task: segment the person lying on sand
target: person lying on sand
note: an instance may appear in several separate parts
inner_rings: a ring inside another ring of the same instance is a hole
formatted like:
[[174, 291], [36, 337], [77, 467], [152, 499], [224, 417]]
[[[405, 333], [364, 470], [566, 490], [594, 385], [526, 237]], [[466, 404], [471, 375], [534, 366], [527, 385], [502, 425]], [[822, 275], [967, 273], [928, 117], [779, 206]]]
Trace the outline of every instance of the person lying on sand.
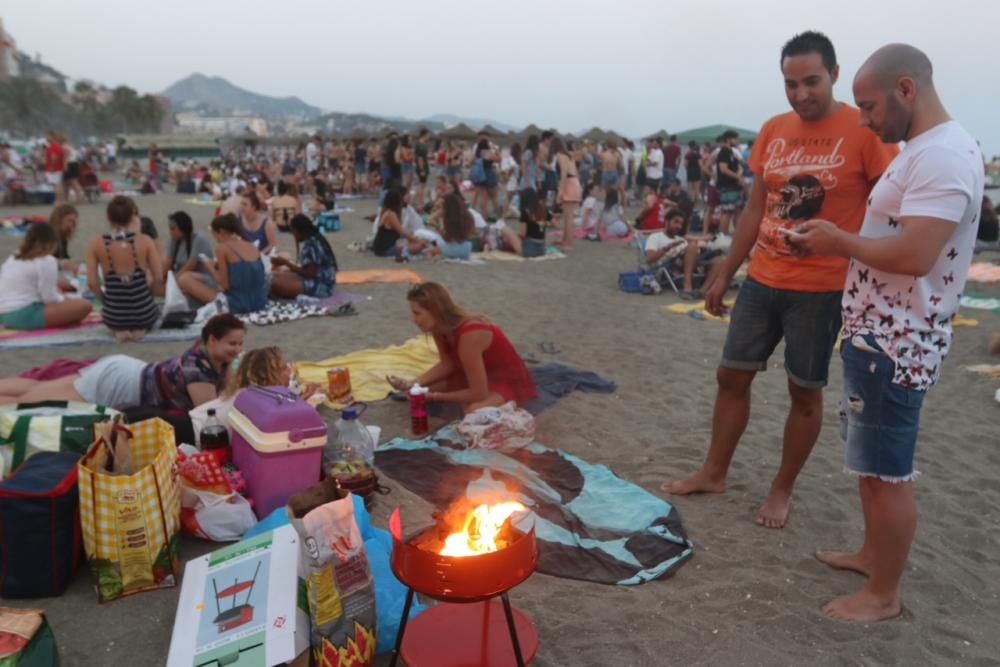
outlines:
[[0, 380], [0, 404], [33, 403], [47, 401], [74, 401], [108, 406], [120, 410], [138, 406], [163, 409], [188, 411], [197, 406], [216, 398], [229, 381], [230, 365], [242, 352], [246, 326], [232, 314], [222, 314], [211, 318], [202, 329], [201, 340], [185, 352], [160, 362], [150, 363], [125, 355], [106, 356], [77, 373], [53, 380], [41, 381], [18, 378]]

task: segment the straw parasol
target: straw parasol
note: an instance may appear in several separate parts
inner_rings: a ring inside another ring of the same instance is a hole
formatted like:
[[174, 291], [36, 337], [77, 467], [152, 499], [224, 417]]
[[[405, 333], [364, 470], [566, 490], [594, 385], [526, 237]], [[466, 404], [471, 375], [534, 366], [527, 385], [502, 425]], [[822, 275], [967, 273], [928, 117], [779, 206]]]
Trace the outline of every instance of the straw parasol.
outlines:
[[678, 141], [685, 144], [694, 141], [698, 143], [713, 142], [722, 134], [728, 130], [732, 130], [738, 133], [740, 141], [744, 143], [753, 140], [757, 137], [757, 133], [753, 131], [733, 126], [721, 124], [692, 129], [684, 132], [677, 133]]
[[669, 141], [670, 135], [665, 129], [661, 129], [661, 130], [650, 135], [644, 138], [644, 141], [650, 141], [654, 139], [659, 139], [663, 141]]
[[488, 135], [492, 138], [504, 137], [506, 133], [496, 128], [489, 124], [487, 124], [481, 128], [480, 132]]
[[597, 126], [595, 126], [582, 135], [581, 139], [594, 142], [602, 142], [607, 138], [607, 134]]
[[459, 124], [447, 129], [440, 133], [440, 136], [448, 139], [467, 140], [474, 139], [477, 135], [476, 131], [464, 123], [459, 123]]

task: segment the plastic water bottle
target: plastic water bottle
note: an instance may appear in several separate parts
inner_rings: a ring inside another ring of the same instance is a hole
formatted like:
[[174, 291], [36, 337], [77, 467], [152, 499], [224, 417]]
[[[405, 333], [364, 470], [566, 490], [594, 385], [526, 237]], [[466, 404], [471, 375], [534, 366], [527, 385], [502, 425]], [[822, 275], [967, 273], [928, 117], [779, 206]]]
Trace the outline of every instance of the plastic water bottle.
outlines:
[[[334, 451], [334, 461], [362, 461], [369, 466], [373, 466], [375, 445], [370, 434], [358, 417], [366, 410], [367, 404], [357, 403], [344, 409], [335, 425], [337, 433]], [[358, 405], [362, 406], [361, 411], [357, 410]]]
[[428, 422], [427, 402], [426, 397], [428, 389], [416, 384], [411, 387], [409, 393], [410, 411], [412, 432], [414, 436], [421, 436], [427, 434], [429, 429]]
[[299, 294], [295, 300], [297, 304], [307, 306], [317, 305], [320, 303], [320, 299], [316, 297], [309, 296], [304, 294]]

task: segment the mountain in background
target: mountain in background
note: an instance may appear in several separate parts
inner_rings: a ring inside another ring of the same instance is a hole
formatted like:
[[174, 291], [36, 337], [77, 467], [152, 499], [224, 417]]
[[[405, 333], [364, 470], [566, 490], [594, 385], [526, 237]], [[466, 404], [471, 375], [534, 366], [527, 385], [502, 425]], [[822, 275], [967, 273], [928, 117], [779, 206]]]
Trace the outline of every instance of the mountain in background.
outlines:
[[285, 119], [294, 117], [315, 118], [323, 115], [323, 110], [308, 104], [297, 97], [278, 98], [251, 92], [234, 85], [220, 77], [209, 77], [197, 72], [169, 86], [162, 94], [170, 100], [175, 111], [199, 111], [212, 114], [225, 115], [244, 113], [269, 119]]
[[487, 125], [491, 125], [500, 130], [507, 132], [520, 130], [521, 128], [513, 126], [493, 120], [478, 118], [473, 118], [458, 116], [451, 114], [436, 114], [422, 120], [429, 123], [439, 123], [449, 127], [463, 123], [475, 129], [479, 129]]

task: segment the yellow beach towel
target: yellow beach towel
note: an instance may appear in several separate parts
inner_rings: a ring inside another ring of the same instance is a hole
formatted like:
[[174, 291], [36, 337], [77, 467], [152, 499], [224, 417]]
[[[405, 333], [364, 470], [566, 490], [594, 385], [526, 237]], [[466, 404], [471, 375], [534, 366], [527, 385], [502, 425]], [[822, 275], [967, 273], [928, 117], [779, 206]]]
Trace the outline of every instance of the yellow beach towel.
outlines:
[[[672, 304], [660, 307], [664, 312], [668, 312], [680, 314], [686, 314], [696, 319], [702, 319], [719, 321], [728, 324], [730, 319], [728, 314], [721, 317], [710, 314], [705, 310], [703, 301], [697, 301]], [[728, 300], [723, 303], [727, 309], [731, 309], [736, 300]]]
[[339, 271], [336, 275], [337, 285], [381, 284], [390, 283], [421, 284], [425, 281], [422, 275], [410, 269], [377, 269], [371, 270]]
[[296, 366], [301, 380], [327, 386], [327, 370], [340, 367], [349, 369], [354, 400], [367, 402], [385, 399], [393, 390], [386, 380], [386, 376], [394, 375], [409, 379], [415, 378], [431, 368], [440, 359], [432, 337], [422, 335], [413, 338], [398, 346], [391, 346], [387, 348], [362, 350], [316, 362], [297, 362]]

